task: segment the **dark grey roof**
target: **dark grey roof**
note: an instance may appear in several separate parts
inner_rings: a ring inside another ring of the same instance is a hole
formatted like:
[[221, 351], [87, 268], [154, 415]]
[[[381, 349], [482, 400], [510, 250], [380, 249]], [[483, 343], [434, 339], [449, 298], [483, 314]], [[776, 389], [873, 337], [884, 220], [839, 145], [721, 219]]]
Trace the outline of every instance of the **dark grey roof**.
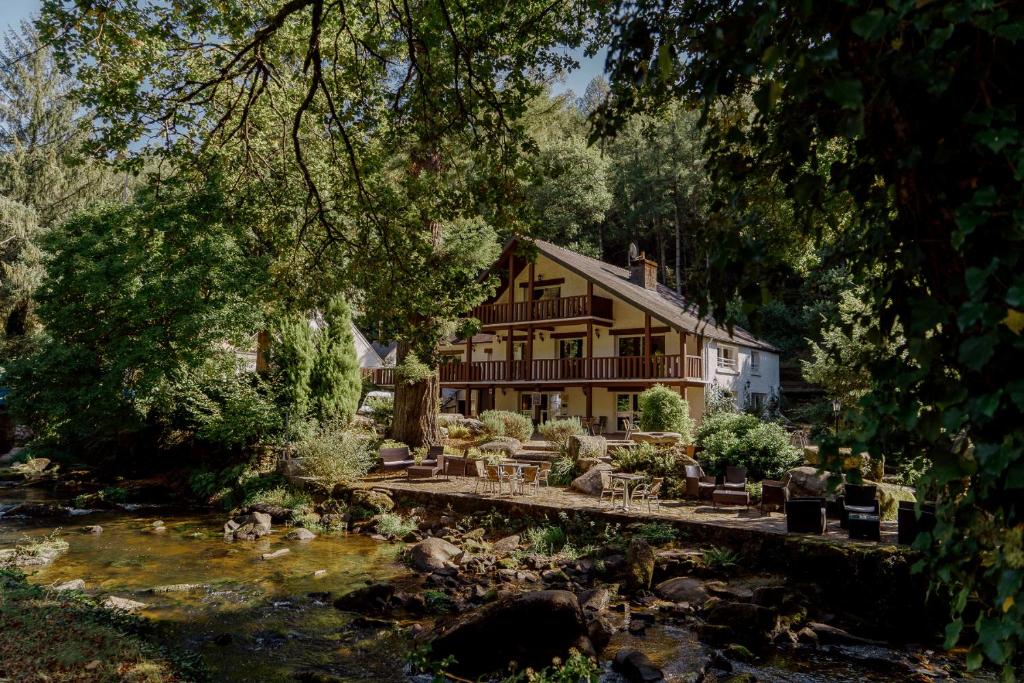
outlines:
[[719, 340], [777, 352], [776, 348], [770, 344], [758, 339], [746, 330], [734, 326], [731, 335], [728, 329], [717, 325], [712, 318], [700, 318], [696, 309], [682, 297], [664, 285], [658, 284], [656, 290], [647, 289], [630, 281], [629, 269], [618, 267], [539, 239], [533, 241], [539, 252], [604, 289], [615, 296], [634, 305], [662, 321], [681, 330], [707, 336]]

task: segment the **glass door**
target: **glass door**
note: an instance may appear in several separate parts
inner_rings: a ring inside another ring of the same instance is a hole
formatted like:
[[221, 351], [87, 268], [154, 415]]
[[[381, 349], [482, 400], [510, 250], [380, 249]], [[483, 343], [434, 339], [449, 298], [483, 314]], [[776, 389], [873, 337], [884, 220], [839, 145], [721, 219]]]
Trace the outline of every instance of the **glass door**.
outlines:
[[616, 395], [616, 431], [625, 433], [626, 429], [625, 420], [632, 420], [635, 426], [639, 414], [638, 405], [638, 393], [621, 393]]

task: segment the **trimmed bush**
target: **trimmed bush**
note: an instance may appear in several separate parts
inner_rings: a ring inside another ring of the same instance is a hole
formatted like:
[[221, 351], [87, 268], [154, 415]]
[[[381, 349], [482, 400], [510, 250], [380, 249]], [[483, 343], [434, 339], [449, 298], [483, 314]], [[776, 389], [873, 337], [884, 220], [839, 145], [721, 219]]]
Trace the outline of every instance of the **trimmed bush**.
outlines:
[[643, 431], [660, 432], [676, 432], [682, 435], [682, 443], [690, 443], [692, 438], [692, 424], [689, 414], [689, 408], [688, 404], [677, 391], [663, 385], [656, 385], [642, 392], [637, 400], [640, 412], [640, 427]]
[[522, 442], [528, 441], [532, 437], [534, 426], [532, 420], [528, 417], [512, 411], [494, 410], [481, 412], [480, 418], [490, 436], [506, 436], [514, 438]]
[[552, 443], [560, 455], [567, 455], [569, 448], [569, 441], [571, 437], [586, 434], [584, 429], [578, 418], [573, 418], [551, 420], [539, 426], [538, 431], [542, 438]]
[[295, 444], [295, 455], [301, 459], [304, 472], [315, 479], [319, 485], [330, 492], [336, 484], [347, 483], [365, 476], [376, 461], [377, 454], [364, 434], [346, 429], [337, 423], [329, 423], [307, 439]]
[[743, 413], [731, 413], [721, 412], [705, 418], [697, 434], [697, 443], [704, 449], [701, 455], [702, 463], [709, 474], [723, 474], [727, 465], [747, 467], [749, 478], [758, 479], [770, 478], [778, 479], [788, 470], [798, 465], [801, 460], [798, 450], [790, 444], [789, 437], [785, 430], [778, 424], [762, 421], [755, 416]]

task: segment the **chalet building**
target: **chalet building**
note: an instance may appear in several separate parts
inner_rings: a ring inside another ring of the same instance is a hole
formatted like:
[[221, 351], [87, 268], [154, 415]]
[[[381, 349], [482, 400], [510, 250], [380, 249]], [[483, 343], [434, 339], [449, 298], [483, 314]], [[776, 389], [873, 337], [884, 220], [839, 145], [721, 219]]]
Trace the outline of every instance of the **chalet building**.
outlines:
[[[638, 394], [656, 383], [674, 387], [688, 400], [692, 417], [698, 422], [703, 412], [705, 388], [714, 381], [734, 395], [738, 402], [757, 405], [779, 394], [779, 359], [775, 348], [737, 327], [731, 332], [697, 317], [695, 311], [675, 292], [656, 282], [657, 264], [641, 255], [626, 270], [537, 239], [535, 260], [519, 255], [519, 240], [511, 240], [490, 270], [502, 280], [496, 295], [470, 312], [481, 324], [480, 332], [469, 340], [456, 340], [440, 349], [444, 360], [440, 368], [441, 389], [458, 391], [457, 411], [474, 415], [490, 408], [526, 412], [538, 423], [561, 415], [596, 419], [608, 431], [622, 431], [625, 419], [636, 417]], [[379, 384], [392, 384], [389, 368], [375, 373]]]

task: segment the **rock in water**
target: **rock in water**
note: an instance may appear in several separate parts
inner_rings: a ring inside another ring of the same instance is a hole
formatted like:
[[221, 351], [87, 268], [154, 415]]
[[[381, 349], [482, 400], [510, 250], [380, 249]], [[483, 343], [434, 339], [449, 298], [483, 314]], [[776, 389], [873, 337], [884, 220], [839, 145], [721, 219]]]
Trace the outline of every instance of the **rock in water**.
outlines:
[[413, 566], [422, 571], [435, 571], [443, 568], [456, 557], [462, 553], [461, 549], [449, 542], [437, 537], [430, 537], [418, 543], [411, 548], [410, 555]]
[[711, 628], [707, 630], [707, 635], [713, 638], [727, 637], [734, 642], [744, 645], [759, 646], [772, 641], [778, 634], [780, 629], [779, 616], [775, 610], [755, 604], [722, 600], [715, 603], [707, 609], [704, 615], [706, 622]]
[[286, 539], [291, 540], [308, 541], [316, 538], [316, 534], [304, 528], [297, 528], [286, 534]]
[[614, 658], [612, 668], [632, 683], [652, 683], [664, 680], [664, 673], [657, 667], [641, 652], [637, 650], [621, 650]]
[[440, 659], [452, 655], [456, 662], [451, 668], [454, 674], [474, 679], [489, 673], [505, 669], [510, 661], [516, 661], [521, 671], [530, 666], [537, 669], [549, 666], [554, 657], [565, 657], [570, 648], [575, 647], [586, 653], [592, 652], [584, 617], [575, 595], [567, 591], [552, 590], [521, 593], [501, 599], [465, 616], [446, 627], [439, 627], [434, 634], [431, 647], [432, 656]]
[[230, 532], [235, 540], [255, 540], [270, 533], [271, 529], [271, 519], [270, 515], [259, 512], [253, 512], [238, 519], [230, 521], [225, 527], [225, 535], [228, 535], [230, 526], [234, 523], [238, 525], [234, 530]]
[[102, 605], [108, 609], [130, 612], [134, 612], [145, 608], [147, 605], [144, 603], [114, 596], [109, 596], [103, 600]]
[[53, 590], [58, 591], [70, 591], [74, 590], [79, 591], [85, 590], [86, 585], [83, 579], [76, 579], [64, 582], [53, 587]]
[[287, 548], [282, 548], [275, 551], [267, 553], [263, 553], [261, 556], [261, 560], [269, 560], [277, 558], [289, 553], [291, 551]]
[[709, 598], [709, 594], [700, 580], [689, 577], [675, 577], [659, 583], [655, 588], [655, 593], [662, 599], [677, 603], [686, 602], [698, 607]]
[[336, 599], [333, 604], [339, 610], [364, 613], [373, 613], [377, 614], [385, 612], [391, 607], [395, 592], [395, 588], [389, 584], [381, 583], [376, 583], [352, 591]]
[[649, 544], [641, 538], [633, 538], [630, 543], [627, 550], [626, 563], [627, 572], [626, 577], [627, 588], [636, 591], [649, 589], [653, 578], [655, 562], [655, 555]]
[[82, 528], [82, 533], [94, 535], [100, 535], [103, 531], [103, 527], [99, 525], [90, 525]]

